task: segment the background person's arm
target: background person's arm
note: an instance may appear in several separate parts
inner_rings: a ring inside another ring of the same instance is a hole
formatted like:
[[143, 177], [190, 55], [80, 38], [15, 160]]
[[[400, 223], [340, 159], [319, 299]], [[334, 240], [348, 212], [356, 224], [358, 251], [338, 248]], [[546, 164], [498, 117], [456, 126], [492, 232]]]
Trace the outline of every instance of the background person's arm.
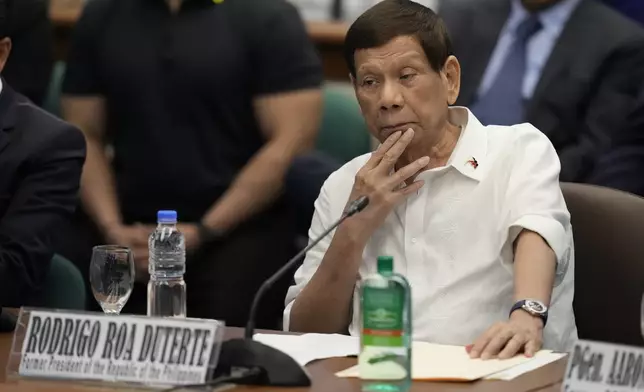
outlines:
[[105, 104], [104, 99], [99, 96], [64, 96], [61, 102], [64, 118], [81, 129], [87, 141], [87, 157], [84, 168], [81, 183], [81, 195], [84, 208], [86, 212], [95, 223], [101, 232], [105, 234], [113, 227], [121, 223], [121, 215], [118, 207], [114, 182], [114, 177], [106, 153], [104, 138]]
[[257, 116], [262, 130], [266, 134], [268, 141], [242, 170], [233, 183], [223, 196], [208, 212], [203, 220], [206, 226], [223, 230], [229, 230], [270, 205], [281, 193], [286, 172], [295, 156], [311, 148], [315, 140], [321, 112], [321, 93], [318, 88], [258, 98], [255, 103]]
[[281, 194], [286, 171], [296, 156], [312, 148], [315, 142], [322, 112], [322, 91], [323, 73], [317, 53], [294, 6], [284, 0], [267, 2], [249, 15], [242, 1], [231, 15], [236, 18], [249, 18], [242, 27], [251, 62], [256, 65], [251, 76], [254, 96], [254, 109], [261, 129], [267, 142], [244, 167], [225, 194], [212, 207], [203, 218], [203, 223], [208, 227], [221, 231], [227, 231], [266, 208]]
[[109, 162], [104, 141], [105, 105], [104, 99], [99, 96], [65, 96], [62, 100], [62, 107], [65, 119], [81, 129], [87, 142], [87, 155], [81, 179], [81, 199], [83, 208], [95, 224], [107, 242], [114, 244], [131, 247], [135, 253], [139, 270], [143, 272], [147, 269], [148, 237], [151, 230], [143, 226], [124, 226], [117, 199], [114, 174]]
[[[147, 269], [147, 238], [149, 231], [142, 227], [124, 227], [118, 204], [114, 176], [106, 152], [105, 138], [106, 108], [99, 63], [100, 34], [110, 8], [111, 1], [97, 0], [88, 3], [85, 7], [82, 15], [75, 28], [68, 58], [61, 103], [64, 118], [81, 129], [87, 141], [87, 156], [81, 181], [81, 197], [84, 210], [95, 224], [107, 242], [133, 248], [136, 257], [138, 270], [144, 273]], [[146, 274], [138, 274], [140, 278]]]

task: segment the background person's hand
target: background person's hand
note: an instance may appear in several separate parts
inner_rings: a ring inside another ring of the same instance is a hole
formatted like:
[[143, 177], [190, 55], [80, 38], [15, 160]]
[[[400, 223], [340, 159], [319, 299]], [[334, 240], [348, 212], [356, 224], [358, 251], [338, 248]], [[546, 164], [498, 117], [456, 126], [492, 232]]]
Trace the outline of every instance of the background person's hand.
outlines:
[[542, 348], [543, 328], [543, 323], [540, 318], [533, 316], [522, 310], [517, 310], [513, 312], [508, 321], [496, 323], [480, 336], [474, 344], [466, 347], [469, 353], [471, 358], [491, 359], [492, 358], [507, 359], [512, 357], [519, 353], [523, 352], [526, 356], [531, 357]]
[[196, 250], [201, 244], [198, 225], [190, 223], [185, 223], [181, 224], [178, 224], [177, 229], [184, 235], [186, 251], [188, 252]]
[[365, 195], [369, 197], [369, 204], [364, 211], [352, 218], [352, 222], [362, 222], [358, 226], [364, 230], [367, 237], [382, 224], [393, 208], [409, 195], [418, 191], [425, 184], [422, 180], [409, 183], [409, 180], [429, 164], [429, 156], [422, 157], [397, 171], [394, 171], [396, 163], [414, 137], [414, 131], [410, 129], [403, 133], [397, 132], [389, 136], [385, 141], [371, 156], [367, 162], [356, 175], [349, 202]]
[[126, 225], [120, 225], [112, 227], [106, 232], [105, 236], [108, 243], [116, 245], [125, 246], [131, 249], [133, 253], [136, 272], [136, 281], [148, 281], [148, 240], [149, 236], [154, 230], [154, 226], [137, 224], [128, 226]]

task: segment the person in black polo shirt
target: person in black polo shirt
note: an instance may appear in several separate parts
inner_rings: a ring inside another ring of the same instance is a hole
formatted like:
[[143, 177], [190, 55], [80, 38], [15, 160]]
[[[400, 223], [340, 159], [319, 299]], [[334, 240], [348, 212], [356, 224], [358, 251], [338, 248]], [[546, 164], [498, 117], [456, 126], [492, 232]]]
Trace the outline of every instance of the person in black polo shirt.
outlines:
[[[98, 232], [94, 237], [85, 225], [70, 239], [66, 256], [87, 269], [92, 243], [105, 242], [129, 246], [134, 250], [138, 277], [142, 283], [147, 280], [147, 239], [159, 209], [176, 209], [183, 224], [179, 227], [186, 237], [187, 257], [188, 316], [223, 319], [229, 325], [244, 325], [255, 289], [293, 254], [294, 235], [291, 221], [280, 198], [284, 174], [294, 157], [313, 146], [321, 115], [323, 76], [320, 61], [295, 8], [284, 0], [95, 0], [88, 2], [74, 34], [64, 83], [62, 107], [65, 117], [85, 131], [89, 151], [81, 187], [84, 210]], [[259, 323], [263, 327], [275, 327], [280, 317], [287, 280], [263, 301]], [[142, 285], [135, 290], [124, 312], [145, 312], [145, 292]], [[106, 143], [112, 146], [113, 154], [106, 154]], [[88, 236], [87, 246], [77, 246]]]

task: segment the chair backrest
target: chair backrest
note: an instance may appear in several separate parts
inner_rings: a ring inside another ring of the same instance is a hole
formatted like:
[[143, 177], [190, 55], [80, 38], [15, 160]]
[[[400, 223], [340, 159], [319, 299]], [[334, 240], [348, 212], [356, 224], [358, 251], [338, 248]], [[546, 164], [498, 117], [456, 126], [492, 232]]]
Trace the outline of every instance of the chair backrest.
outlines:
[[85, 310], [86, 305], [86, 290], [83, 278], [80, 272], [73, 263], [59, 255], [54, 255], [51, 264], [49, 276], [45, 287], [42, 304], [43, 307], [61, 309]]
[[571, 216], [575, 246], [575, 289], [574, 310], [580, 338], [633, 345], [644, 346], [641, 328], [641, 303], [644, 290], [644, 199], [628, 193], [611, 189], [589, 185], [562, 183], [561, 187]]
[[317, 150], [323, 152], [337, 160], [341, 163], [345, 163], [357, 156], [367, 153], [371, 150], [371, 139], [356, 99], [351, 89], [343, 86], [327, 85], [324, 91], [324, 109], [322, 123], [317, 142]]

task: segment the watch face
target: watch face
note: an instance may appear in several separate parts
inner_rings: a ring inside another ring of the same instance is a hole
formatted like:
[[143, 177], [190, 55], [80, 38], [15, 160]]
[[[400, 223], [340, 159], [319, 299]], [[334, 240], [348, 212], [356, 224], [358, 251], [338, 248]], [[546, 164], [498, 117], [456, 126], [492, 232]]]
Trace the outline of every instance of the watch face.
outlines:
[[530, 300], [526, 300], [525, 304], [524, 306], [534, 313], [541, 314], [545, 313], [547, 309], [545, 305], [538, 301]]

